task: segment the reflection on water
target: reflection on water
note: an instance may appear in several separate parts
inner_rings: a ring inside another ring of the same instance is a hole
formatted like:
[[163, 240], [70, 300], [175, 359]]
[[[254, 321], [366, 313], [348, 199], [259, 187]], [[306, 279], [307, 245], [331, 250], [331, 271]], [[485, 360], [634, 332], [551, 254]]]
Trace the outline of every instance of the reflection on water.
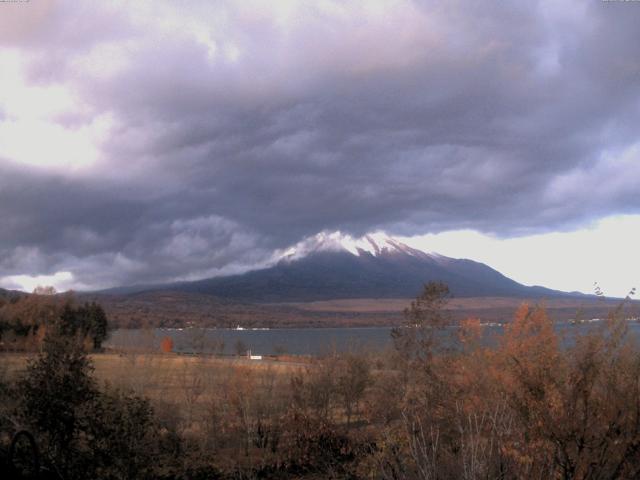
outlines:
[[[105, 346], [122, 349], [132, 349], [159, 350], [162, 338], [169, 336], [174, 341], [174, 351], [185, 353], [205, 353], [234, 354], [248, 349], [255, 355], [291, 354], [300, 355], [319, 355], [333, 351], [381, 350], [391, 346], [391, 327], [372, 327], [368, 328], [290, 328], [266, 330], [262, 329], [202, 329], [196, 328], [180, 329], [114, 330]], [[579, 324], [563, 323], [556, 324], [556, 329], [566, 345], [570, 344], [573, 335], [597, 328], [602, 323], [593, 321]], [[496, 337], [504, 331], [501, 325], [492, 324], [484, 326], [485, 344], [495, 343]], [[443, 341], [451, 343], [456, 336], [456, 328], [452, 327], [441, 333]], [[629, 333], [636, 338], [640, 336], [640, 324], [636, 322], [629, 322]]]

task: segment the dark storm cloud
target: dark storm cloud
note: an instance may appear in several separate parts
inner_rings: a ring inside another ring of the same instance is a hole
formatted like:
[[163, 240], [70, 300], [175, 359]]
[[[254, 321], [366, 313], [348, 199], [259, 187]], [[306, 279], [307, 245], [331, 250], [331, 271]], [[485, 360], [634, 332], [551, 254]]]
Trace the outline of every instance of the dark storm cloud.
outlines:
[[357, 236], [378, 228], [405, 235], [469, 228], [504, 236], [571, 228], [609, 214], [640, 212], [637, 124], [640, 120], [640, 5], [608, 2], [435, 2], [395, 3], [383, 12], [368, 11], [363, 6], [324, 3], [296, 8], [291, 12], [271, 12], [262, 4], [220, 3], [213, 7], [205, 2], [183, 12], [166, 5], [109, 7], [57, 5], [35, 19], [23, 13], [24, 30], [16, 27], [0, 41], [25, 54], [27, 79], [37, 85], [64, 85], [78, 95], [83, 107], [55, 120], [72, 129], [103, 115], [112, 121], [108, 136], [100, 144], [101, 160], [81, 174], [0, 165], [0, 213], [5, 226], [0, 234], [0, 275], [72, 271], [79, 284], [91, 286], [190, 278], [235, 270], [267, 261], [273, 252], [323, 230], [340, 230]]

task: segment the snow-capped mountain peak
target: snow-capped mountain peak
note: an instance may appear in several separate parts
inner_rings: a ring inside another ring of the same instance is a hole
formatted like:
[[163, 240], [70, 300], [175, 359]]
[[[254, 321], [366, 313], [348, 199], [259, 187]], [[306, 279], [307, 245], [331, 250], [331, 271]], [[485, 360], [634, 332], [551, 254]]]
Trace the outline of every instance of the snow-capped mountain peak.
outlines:
[[356, 256], [363, 256], [370, 255], [376, 257], [395, 254], [401, 254], [424, 258], [430, 258], [435, 260], [444, 258], [437, 254], [424, 252], [413, 248], [382, 232], [371, 233], [358, 238], [338, 232], [323, 232], [308, 238], [289, 248], [280, 255], [281, 259], [293, 260], [305, 257], [311, 253], [325, 251], [346, 251]]

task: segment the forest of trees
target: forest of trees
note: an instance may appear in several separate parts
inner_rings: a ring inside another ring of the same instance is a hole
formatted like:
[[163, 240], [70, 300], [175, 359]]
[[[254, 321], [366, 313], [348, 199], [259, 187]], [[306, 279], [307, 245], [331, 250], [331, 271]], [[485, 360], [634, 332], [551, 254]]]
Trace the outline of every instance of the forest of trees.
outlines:
[[17, 295], [5, 298], [0, 298], [0, 350], [35, 350], [40, 348], [49, 330], [53, 329], [65, 336], [80, 337], [81, 341], [85, 342], [93, 349], [100, 349], [103, 341], [108, 337], [108, 323], [106, 314], [102, 307], [94, 302], [77, 304], [72, 294], [58, 295], [46, 288], [37, 288], [32, 295]]
[[543, 307], [521, 306], [501, 336], [487, 346], [479, 319], [468, 319], [458, 328], [446, 328], [450, 321], [445, 309], [449, 291], [443, 284], [431, 283], [405, 312], [407, 325], [394, 331], [394, 350], [383, 354], [333, 354], [317, 359], [306, 368], [294, 370], [280, 383], [263, 373], [240, 366], [232, 366], [211, 391], [206, 390], [203, 377], [186, 374], [181, 410], [128, 391], [97, 383], [85, 342], [61, 321], [49, 323], [39, 353], [17, 379], [5, 378], [0, 384], [3, 401], [0, 413], [1, 452], [6, 456], [8, 440], [19, 428], [32, 432], [40, 447], [43, 469], [51, 478], [160, 479], [320, 478], [349, 479], [634, 479], [640, 474], [640, 349], [628, 334], [626, 321], [614, 310], [606, 321], [582, 333], [573, 331], [571, 338], [560, 338]]

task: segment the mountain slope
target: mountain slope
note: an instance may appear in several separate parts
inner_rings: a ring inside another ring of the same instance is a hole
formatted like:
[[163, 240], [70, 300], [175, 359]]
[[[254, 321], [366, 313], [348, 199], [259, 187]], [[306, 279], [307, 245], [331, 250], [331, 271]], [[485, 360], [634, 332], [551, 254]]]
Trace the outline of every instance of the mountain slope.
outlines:
[[363, 239], [345, 244], [324, 238], [302, 251], [295, 249], [273, 267], [252, 271], [239, 275], [220, 277], [171, 285], [171, 289], [175, 290], [255, 302], [301, 302], [334, 299], [357, 298], [411, 298], [420, 293], [423, 284], [429, 281], [441, 281], [447, 283], [453, 294], [459, 297], [555, 297], [569, 295], [540, 287], [527, 287], [510, 279], [484, 264], [470, 260], [451, 258], [419, 251], [390, 238], [379, 239], [368, 236]]
[[14, 298], [24, 295], [25, 295], [25, 293], [14, 290], [9, 290], [1, 288], [0, 289], [0, 299], [8, 300]]

